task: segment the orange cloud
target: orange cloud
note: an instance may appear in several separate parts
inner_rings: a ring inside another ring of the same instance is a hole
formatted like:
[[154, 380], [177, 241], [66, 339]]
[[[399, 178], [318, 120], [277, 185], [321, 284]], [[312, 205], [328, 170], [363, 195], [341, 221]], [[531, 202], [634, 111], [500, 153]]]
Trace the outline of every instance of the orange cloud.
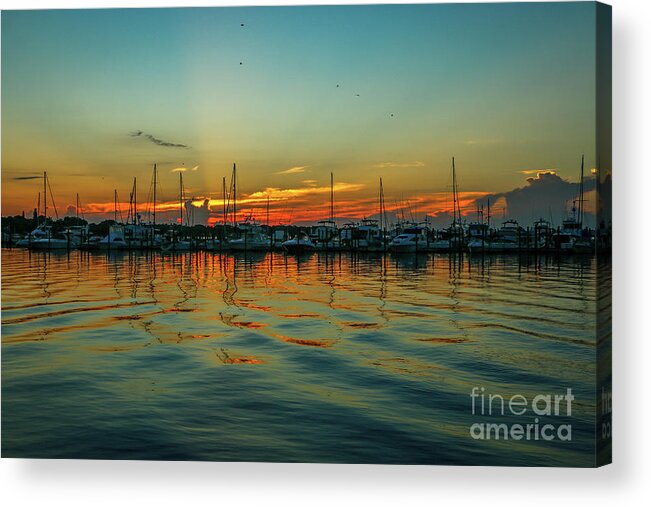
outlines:
[[[263, 190], [248, 195], [244, 200], [251, 202], [260, 199], [266, 200], [268, 196], [273, 200], [279, 200], [318, 194], [325, 194], [330, 192], [330, 186], [322, 187], [285, 188], [285, 189], [270, 187]], [[366, 186], [364, 184], [342, 183], [335, 183], [333, 187], [335, 192], [351, 192], [360, 190]]]
[[[287, 188], [270, 187], [238, 197], [238, 222], [249, 215], [266, 223], [268, 205], [269, 222], [273, 225], [294, 222], [314, 222], [328, 217], [330, 213], [330, 205], [329, 198], [330, 186], [315, 186], [311, 187]], [[399, 213], [402, 209], [407, 218], [421, 219], [425, 216], [452, 214], [453, 207], [450, 192], [435, 192], [418, 195], [398, 202], [387, 196], [386, 207], [387, 212]], [[335, 196], [335, 214], [337, 218], [347, 218], [354, 220], [374, 215], [379, 212], [378, 198], [374, 196], [362, 197], [353, 194], [364, 189], [366, 185], [354, 183], [339, 182], [334, 184]], [[223, 198], [211, 198], [207, 196], [193, 198], [191, 203], [199, 209], [207, 198], [209, 211], [208, 224], [222, 223], [224, 202]], [[95, 216], [94, 220], [114, 218], [114, 203], [109, 201], [92, 203], [85, 205], [83, 211], [89, 218]], [[157, 203], [157, 220], [161, 223], [178, 221], [179, 201], [173, 200]], [[474, 201], [486, 195], [486, 192], [460, 192], [459, 196], [460, 206], [464, 215], [471, 215], [476, 211]], [[138, 211], [144, 219], [148, 219], [147, 213], [151, 213], [152, 205], [140, 201]], [[121, 212], [118, 216], [126, 219], [129, 203], [119, 202], [118, 207]], [[228, 220], [232, 220], [232, 201]]]

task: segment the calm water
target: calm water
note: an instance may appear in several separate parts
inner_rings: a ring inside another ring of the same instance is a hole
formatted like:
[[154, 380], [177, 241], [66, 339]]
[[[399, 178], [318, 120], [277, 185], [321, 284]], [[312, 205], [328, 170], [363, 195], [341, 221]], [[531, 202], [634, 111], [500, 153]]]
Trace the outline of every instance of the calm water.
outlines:
[[[239, 256], [202, 253], [178, 255], [143, 254], [37, 253], [20, 250], [2, 250], [2, 456], [80, 458], [481, 464], [590, 466], [593, 462], [596, 260], [588, 258], [520, 260], [516, 255], [483, 258], [434, 255], [394, 257], [316, 254], [300, 259], [277, 254]], [[554, 420], [572, 424], [572, 442], [473, 440], [469, 435], [469, 425], [484, 419], [472, 414], [469, 394], [474, 385], [502, 395], [574, 392], [573, 416]]]

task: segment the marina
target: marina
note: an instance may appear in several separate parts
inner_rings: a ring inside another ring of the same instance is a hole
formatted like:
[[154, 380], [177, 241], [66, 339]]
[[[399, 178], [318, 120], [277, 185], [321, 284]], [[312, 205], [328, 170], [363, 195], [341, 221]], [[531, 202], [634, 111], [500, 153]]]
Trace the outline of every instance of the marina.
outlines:
[[115, 204], [114, 219], [94, 225], [79, 217], [79, 195], [75, 220], [54, 220], [48, 216], [47, 194], [53, 198], [47, 174], [43, 174], [43, 215], [39, 214], [41, 201], [31, 220], [8, 217], [3, 220], [3, 246], [28, 248], [34, 250], [142, 251], [179, 252], [205, 251], [214, 252], [256, 252], [283, 251], [289, 254], [305, 254], [316, 251], [357, 253], [364, 252], [403, 254], [458, 252], [474, 254], [509, 253], [560, 254], [590, 254], [611, 249], [611, 226], [602, 223], [596, 228], [587, 227], [584, 217], [584, 161], [582, 157], [578, 194], [567, 211], [561, 225], [554, 226], [549, 219], [539, 218], [528, 225], [522, 225], [516, 220], [505, 216], [500, 221], [491, 215], [490, 201], [473, 211], [462, 210], [459, 198], [455, 162], [452, 158], [452, 189], [453, 217], [450, 226], [436, 229], [426, 220], [408, 219], [404, 216], [391, 222], [387, 216], [382, 178], [379, 179], [379, 196], [375, 215], [338, 225], [335, 215], [334, 178], [330, 173], [330, 216], [311, 225], [271, 224], [267, 205], [267, 221], [261, 224], [252, 214], [238, 213], [237, 168], [233, 163], [230, 188], [226, 189], [226, 178], [223, 179], [223, 209], [220, 223], [209, 226], [192, 224], [192, 203], [186, 199], [182, 172], [179, 173], [178, 218], [175, 223], [157, 223], [157, 168], [154, 164], [150, 194], [152, 199], [145, 204], [146, 211], [138, 211], [137, 182], [134, 177], [126, 220], [118, 220], [117, 190], [114, 191]]

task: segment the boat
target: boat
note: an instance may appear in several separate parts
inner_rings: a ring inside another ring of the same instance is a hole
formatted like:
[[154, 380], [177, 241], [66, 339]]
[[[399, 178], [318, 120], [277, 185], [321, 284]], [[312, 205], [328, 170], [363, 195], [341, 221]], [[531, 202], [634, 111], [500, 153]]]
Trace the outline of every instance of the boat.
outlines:
[[88, 226], [72, 226], [59, 233], [51, 233], [47, 236], [39, 239], [33, 240], [29, 246], [30, 249], [35, 250], [68, 250], [78, 248], [82, 243], [83, 239], [88, 231]]
[[463, 226], [461, 224], [453, 223], [450, 227], [436, 232], [436, 236], [428, 242], [428, 250], [434, 252], [442, 252], [457, 251], [463, 248], [465, 233]]
[[573, 200], [571, 210], [562, 223], [562, 227], [553, 236], [554, 246], [562, 252], [569, 253], [592, 253], [594, 250], [594, 242], [589, 230], [583, 228], [583, 211], [584, 191], [583, 187], [584, 169], [584, 156], [582, 156], [581, 165], [579, 189], [579, 194], [577, 199]]
[[[233, 251], [267, 251], [271, 249], [271, 239], [265, 232], [262, 225], [250, 215], [242, 222], [237, 223], [237, 170], [236, 165], [234, 162], [232, 172], [230, 190], [228, 196], [228, 202], [225, 207], [224, 212], [225, 223], [230, 210], [232, 209], [232, 225], [235, 237], [228, 240], [222, 245]], [[230, 197], [232, 194], [232, 208], [230, 208]]]
[[501, 225], [500, 229], [498, 229], [495, 241], [491, 242], [489, 247], [492, 249], [503, 250], [503, 251], [516, 250], [522, 246], [523, 232], [517, 221], [513, 219], [509, 219], [504, 221]]
[[316, 248], [315, 244], [312, 242], [306, 233], [301, 231], [295, 236], [289, 240], [282, 243], [283, 249], [288, 253], [293, 254], [297, 254], [313, 252]]
[[318, 221], [316, 227], [313, 228], [309, 238], [314, 244], [317, 250], [326, 251], [338, 251], [342, 249], [339, 230], [336, 224], [334, 213], [334, 177], [332, 171], [330, 174], [330, 214], [329, 219]]
[[470, 252], [477, 251], [484, 251], [490, 237], [490, 231], [487, 223], [479, 222], [474, 222], [469, 224], [468, 223], [467, 234], [467, 247]]
[[273, 229], [271, 233], [270, 241], [271, 245], [271, 250], [283, 251], [282, 243], [289, 239], [286, 226], [280, 226]]
[[414, 224], [413, 225], [406, 227], [396, 236], [389, 242], [388, 249], [394, 253], [413, 253], [421, 251], [427, 251], [428, 247], [428, 230], [426, 226]]
[[461, 212], [456, 173], [455, 158], [452, 156], [452, 191], [453, 213], [453, 220], [449, 227], [438, 232], [436, 238], [429, 242], [428, 249], [435, 252], [458, 251], [463, 250], [466, 232], [462, 223]]
[[185, 252], [193, 250], [193, 242], [189, 239], [181, 237], [181, 227], [184, 225], [189, 225], [188, 215], [187, 210], [185, 214], [184, 213], [185, 194], [183, 180], [183, 173], [179, 171], [179, 217], [178, 230], [171, 229], [160, 247], [162, 252]]
[[124, 227], [124, 236], [127, 247], [130, 250], [146, 250], [157, 249], [161, 247], [161, 240], [156, 231], [151, 224], [144, 223], [140, 221], [140, 215], [136, 219], [136, 223], [126, 224]]
[[553, 241], [556, 248], [562, 252], [569, 253], [587, 253], [592, 251], [592, 242], [590, 236], [585, 236], [580, 222], [573, 216], [568, 216], [562, 223], [562, 227], [553, 236]]
[[29, 247], [32, 250], [66, 250], [71, 249], [76, 247], [70, 243], [67, 238], [59, 236], [55, 236], [36, 240], [31, 243]]
[[185, 252], [193, 250], [194, 248], [193, 242], [189, 239], [183, 238], [180, 235], [180, 231], [171, 230], [166, 236], [162, 242], [161, 241], [160, 250], [163, 252]]
[[[41, 249], [43, 245], [42, 240], [48, 239], [52, 237], [51, 226], [47, 225], [48, 218], [47, 215], [48, 205], [47, 207], [48, 185], [47, 171], [43, 171], [43, 197], [44, 201], [43, 208], [43, 223], [39, 224], [35, 229], [24, 238], [16, 243], [16, 247], [22, 247], [31, 248], [33, 243], [38, 243], [37, 249]], [[39, 209], [40, 207], [40, 192], [39, 194]]]
[[51, 227], [47, 226], [44, 223], [39, 225], [31, 232], [25, 237], [16, 241], [15, 247], [28, 248], [31, 244], [33, 242], [37, 240], [46, 238], [50, 235], [50, 231]]
[[[88, 225], [82, 225], [70, 226], [59, 232], [53, 230], [50, 226], [46, 225], [48, 220], [47, 213], [48, 208], [47, 203], [48, 190], [51, 197], [52, 195], [51, 189], [46, 171], [43, 174], [44, 196], [44, 219], [43, 224], [30, 234], [27, 239], [27, 248], [34, 250], [68, 250], [78, 248], [88, 236]], [[77, 194], [77, 217], [79, 212], [79, 197]], [[58, 213], [55, 206], [55, 214], [58, 219]]]
[[339, 235], [339, 230], [333, 220], [322, 220], [316, 223], [318, 224], [312, 229], [310, 236], [310, 240], [314, 243], [317, 250], [324, 251], [338, 251], [342, 249], [342, 247]]
[[270, 238], [265, 234], [261, 225], [251, 217], [248, 217], [245, 221], [238, 224], [238, 228], [240, 235], [239, 237], [228, 241], [228, 248], [235, 251], [266, 251], [270, 249]]
[[385, 247], [383, 235], [379, 225], [379, 220], [364, 218], [356, 228], [355, 249], [359, 251], [372, 252], [379, 252], [384, 251]]
[[170, 241], [163, 243], [160, 248], [162, 252], [185, 252], [193, 250], [192, 242], [188, 240], [170, 240]]
[[128, 245], [125, 238], [124, 226], [120, 225], [111, 225], [109, 228], [108, 234], [96, 241], [90, 240], [87, 244], [87, 249], [107, 251], [112, 250], [118, 251], [119, 250], [128, 250]]
[[551, 224], [547, 219], [540, 218], [534, 222], [533, 233], [530, 244], [537, 250], [550, 248], [553, 234], [553, 230]]

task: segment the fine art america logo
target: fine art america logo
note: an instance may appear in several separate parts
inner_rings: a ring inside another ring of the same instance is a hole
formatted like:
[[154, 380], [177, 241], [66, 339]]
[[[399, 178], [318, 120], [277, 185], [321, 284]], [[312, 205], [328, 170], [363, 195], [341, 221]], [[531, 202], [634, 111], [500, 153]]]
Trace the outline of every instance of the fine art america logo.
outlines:
[[519, 423], [489, 422], [475, 422], [470, 426], [469, 431], [473, 439], [480, 440], [541, 440], [550, 441], [554, 440], [567, 441], [572, 441], [572, 424], [557, 424], [552, 417], [572, 417], [572, 403], [575, 398], [569, 387], [564, 394], [539, 394], [530, 399], [522, 395], [518, 394], [507, 396], [486, 393], [484, 387], [474, 387], [470, 393], [472, 416], [482, 416], [500, 418], [508, 417], [510, 421], [514, 417], [522, 418]]

